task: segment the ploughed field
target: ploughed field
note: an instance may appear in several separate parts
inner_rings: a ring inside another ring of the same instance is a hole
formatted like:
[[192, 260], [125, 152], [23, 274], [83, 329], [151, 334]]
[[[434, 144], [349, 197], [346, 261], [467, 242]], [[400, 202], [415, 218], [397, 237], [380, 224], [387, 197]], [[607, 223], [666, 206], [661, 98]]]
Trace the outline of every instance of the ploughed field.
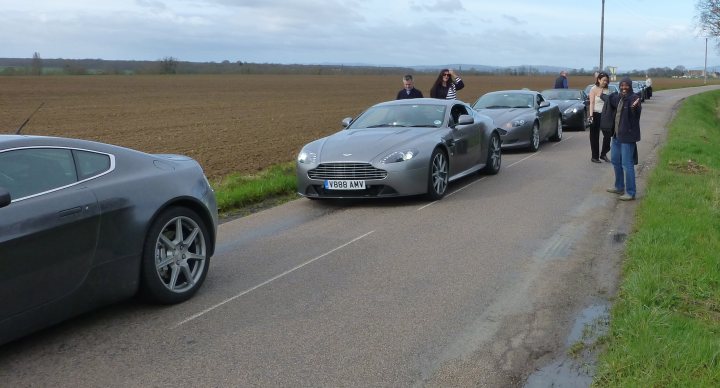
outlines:
[[[388, 75], [217, 75], [117, 76], [64, 76], [0, 77], [0, 132], [11, 133], [44, 101], [44, 106], [35, 114], [23, 130], [24, 134], [47, 135], [83, 138], [129, 147], [152, 153], [176, 153], [191, 156], [201, 163], [209, 177], [215, 180], [232, 173], [250, 174], [274, 164], [293, 160], [302, 145], [314, 139], [333, 133], [341, 128], [340, 122], [344, 117], [355, 116], [374, 103], [393, 99], [402, 86], [401, 74]], [[467, 86], [458, 93], [460, 99], [472, 104], [482, 93], [497, 90], [527, 88], [541, 90], [552, 86], [555, 76], [462, 76]], [[655, 88], [702, 85], [702, 80], [656, 79]], [[416, 87], [427, 96], [436, 75], [416, 75]], [[592, 77], [572, 77], [568, 78], [571, 88], [583, 88], [592, 81]]]

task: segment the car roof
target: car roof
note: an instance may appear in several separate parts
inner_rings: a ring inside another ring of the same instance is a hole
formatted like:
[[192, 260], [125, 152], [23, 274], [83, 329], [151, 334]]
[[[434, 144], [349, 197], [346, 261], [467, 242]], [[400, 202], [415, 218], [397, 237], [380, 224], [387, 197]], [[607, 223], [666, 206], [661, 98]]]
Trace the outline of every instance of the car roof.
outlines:
[[496, 91], [485, 93], [486, 95], [495, 94], [506, 94], [510, 93], [521, 94], [536, 94], [539, 92], [532, 90], [519, 89], [517, 90], [504, 90]]
[[555, 88], [547, 88], [549, 89], [545, 89], [540, 93], [544, 93], [546, 91], [556, 90], [573, 91], [584, 91], [584, 89], [568, 88], [557, 89]]
[[0, 150], [4, 150], [13, 148], [32, 147], [57, 147], [81, 149], [85, 149], [103, 152], [114, 153], [121, 152], [144, 153], [144, 152], [110, 144], [93, 141], [74, 138], [56, 137], [50, 136], [28, 135], [0, 134]]
[[425, 98], [413, 98], [415, 99], [410, 99], [394, 100], [378, 103], [372, 106], [381, 106], [404, 105], [442, 105], [451, 106], [459, 103], [469, 105], [465, 102], [460, 100], [454, 99], [447, 99]]
[[58, 137], [33, 135], [0, 134], [0, 146], [4, 148], [19, 146], [52, 145], [50, 146], [66, 146], [71, 142], [75, 147], [77, 146], [76, 142], [88, 142], [84, 140]]

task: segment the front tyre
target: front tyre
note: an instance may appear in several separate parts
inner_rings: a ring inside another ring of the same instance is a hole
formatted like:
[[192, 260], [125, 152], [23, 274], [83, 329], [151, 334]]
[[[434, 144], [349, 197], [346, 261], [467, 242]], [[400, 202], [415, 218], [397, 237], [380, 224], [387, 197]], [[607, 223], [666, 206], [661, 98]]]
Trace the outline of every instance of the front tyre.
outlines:
[[432, 200], [438, 200], [444, 197], [448, 186], [449, 166], [447, 156], [441, 149], [436, 148], [432, 153], [428, 173], [428, 183], [427, 196]]
[[202, 284], [207, 274], [210, 259], [208, 255], [209, 241], [209, 235], [206, 225], [199, 215], [190, 209], [179, 207], [173, 207], [162, 212], [152, 224], [145, 241], [142, 259], [141, 288], [143, 296], [153, 302], [165, 304], [173, 304], [187, 300], [195, 294]]
[[562, 140], [563, 134], [562, 122], [560, 117], [558, 117], [556, 125], [556, 129], [554, 134], [550, 138], [550, 140], [554, 142], [558, 142]]
[[540, 141], [540, 133], [539, 124], [538, 122], [534, 122], [533, 126], [530, 133], [530, 142], [528, 148], [529, 152], [535, 152], [539, 149]]
[[499, 136], [497, 133], [493, 133], [490, 139], [488, 147], [488, 155], [485, 168], [483, 170], [486, 174], [493, 175], [497, 174], [499, 172], [501, 164], [501, 141]]

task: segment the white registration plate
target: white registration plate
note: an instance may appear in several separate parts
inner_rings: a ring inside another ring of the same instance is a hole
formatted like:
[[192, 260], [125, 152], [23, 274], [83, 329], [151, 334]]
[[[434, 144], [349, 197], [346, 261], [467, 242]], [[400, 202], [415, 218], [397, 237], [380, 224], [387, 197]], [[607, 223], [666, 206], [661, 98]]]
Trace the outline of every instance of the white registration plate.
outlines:
[[364, 180], [324, 180], [324, 188], [328, 190], [363, 190], [366, 188]]

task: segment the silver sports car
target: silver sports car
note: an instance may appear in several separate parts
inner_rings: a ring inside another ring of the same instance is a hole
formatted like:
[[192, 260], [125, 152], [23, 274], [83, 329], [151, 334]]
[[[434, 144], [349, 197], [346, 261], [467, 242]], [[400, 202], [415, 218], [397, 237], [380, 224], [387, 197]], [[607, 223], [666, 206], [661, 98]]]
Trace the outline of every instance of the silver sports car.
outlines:
[[548, 139], [552, 141], [561, 141], [563, 133], [560, 112], [557, 104], [547, 101], [539, 92], [527, 90], [508, 90], [487, 93], [479, 98], [473, 106], [475, 110], [492, 118], [497, 126], [505, 131], [501, 138], [503, 148], [527, 148], [533, 152], [537, 151], [541, 141]]
[[426, 98], [384, 102], [371, 107], [354, 119], [348, 117], [342, 121], [344, 129], [332, 135], [313, 141], [302, 148], [297, 159], [298, 193], [309, 198], [350, 198], [389, 197], [425, 194], [432, 200], [441, 199], [445, 194], [449, 182], [482, 170], [490, 175], [498, 173], [501, 163], [501, 136], [503, 131], [496, 128], [492, 119], [475, 111], [467, 104], [458, 100], [443, 100]]

